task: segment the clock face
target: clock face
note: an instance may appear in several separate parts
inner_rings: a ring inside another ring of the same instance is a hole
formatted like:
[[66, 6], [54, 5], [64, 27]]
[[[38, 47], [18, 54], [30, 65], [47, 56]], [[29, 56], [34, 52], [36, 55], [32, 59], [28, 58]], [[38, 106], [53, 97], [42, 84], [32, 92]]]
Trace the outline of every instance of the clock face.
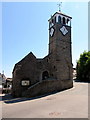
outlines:
[[61, 31], [63, 35], [65, 35], [69, 32], [68, 31], [64, 25], [61, 29], [60, 27], [60, 31]]
[[54, 30], [55, 32], [54, 28], [51, 28], [50, 31], [50, 36], [52, 37], [54, 34]]

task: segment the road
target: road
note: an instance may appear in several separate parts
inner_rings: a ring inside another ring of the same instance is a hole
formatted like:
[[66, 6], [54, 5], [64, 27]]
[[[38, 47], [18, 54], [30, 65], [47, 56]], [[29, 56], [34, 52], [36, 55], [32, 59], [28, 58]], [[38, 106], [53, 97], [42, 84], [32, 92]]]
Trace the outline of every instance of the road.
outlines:
[[86, 83], [74, 82], [74, 87], [70, 89], [60, 92], [50, 95], [35, 99], [30, 100], [32, 99], [19, 98], [15, 99], [7, 100], [2, 101], [2, 117], [5, 118], [88, 118], [88, 83]]

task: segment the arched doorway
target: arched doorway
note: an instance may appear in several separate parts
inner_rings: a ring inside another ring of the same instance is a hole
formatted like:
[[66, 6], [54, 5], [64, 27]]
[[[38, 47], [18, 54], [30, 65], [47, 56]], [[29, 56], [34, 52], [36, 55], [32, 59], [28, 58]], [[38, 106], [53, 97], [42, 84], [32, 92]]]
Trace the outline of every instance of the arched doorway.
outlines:
[[42, 74], [42, 80], [44, 80], [48, 78], [49, 78], [49, 76], [48, 71], [44, 71]]

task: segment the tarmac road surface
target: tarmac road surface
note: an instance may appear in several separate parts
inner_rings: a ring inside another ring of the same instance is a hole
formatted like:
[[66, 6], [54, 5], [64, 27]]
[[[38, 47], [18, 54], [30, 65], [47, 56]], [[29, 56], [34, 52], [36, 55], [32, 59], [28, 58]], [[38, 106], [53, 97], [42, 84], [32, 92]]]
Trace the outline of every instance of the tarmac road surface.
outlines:
[[70, 89], [60, 92], [50, 95], [35, 99], [29, 99], [21, 98], [6, 100], [2, 101], [2, 117], [5, 118], [88, 118], [88, 83], [86, 83], [74, 82], [74, 87]]

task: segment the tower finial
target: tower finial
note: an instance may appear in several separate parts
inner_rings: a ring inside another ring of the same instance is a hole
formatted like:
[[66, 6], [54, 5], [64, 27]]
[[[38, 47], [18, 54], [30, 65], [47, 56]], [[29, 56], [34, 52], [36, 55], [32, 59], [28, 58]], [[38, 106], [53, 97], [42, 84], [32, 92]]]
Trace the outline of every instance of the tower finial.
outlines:
[[60, 13], [61, 11], [61, 9], [62, 3], [61, 1], [58, 5], [57, 3], [59, 10]]

